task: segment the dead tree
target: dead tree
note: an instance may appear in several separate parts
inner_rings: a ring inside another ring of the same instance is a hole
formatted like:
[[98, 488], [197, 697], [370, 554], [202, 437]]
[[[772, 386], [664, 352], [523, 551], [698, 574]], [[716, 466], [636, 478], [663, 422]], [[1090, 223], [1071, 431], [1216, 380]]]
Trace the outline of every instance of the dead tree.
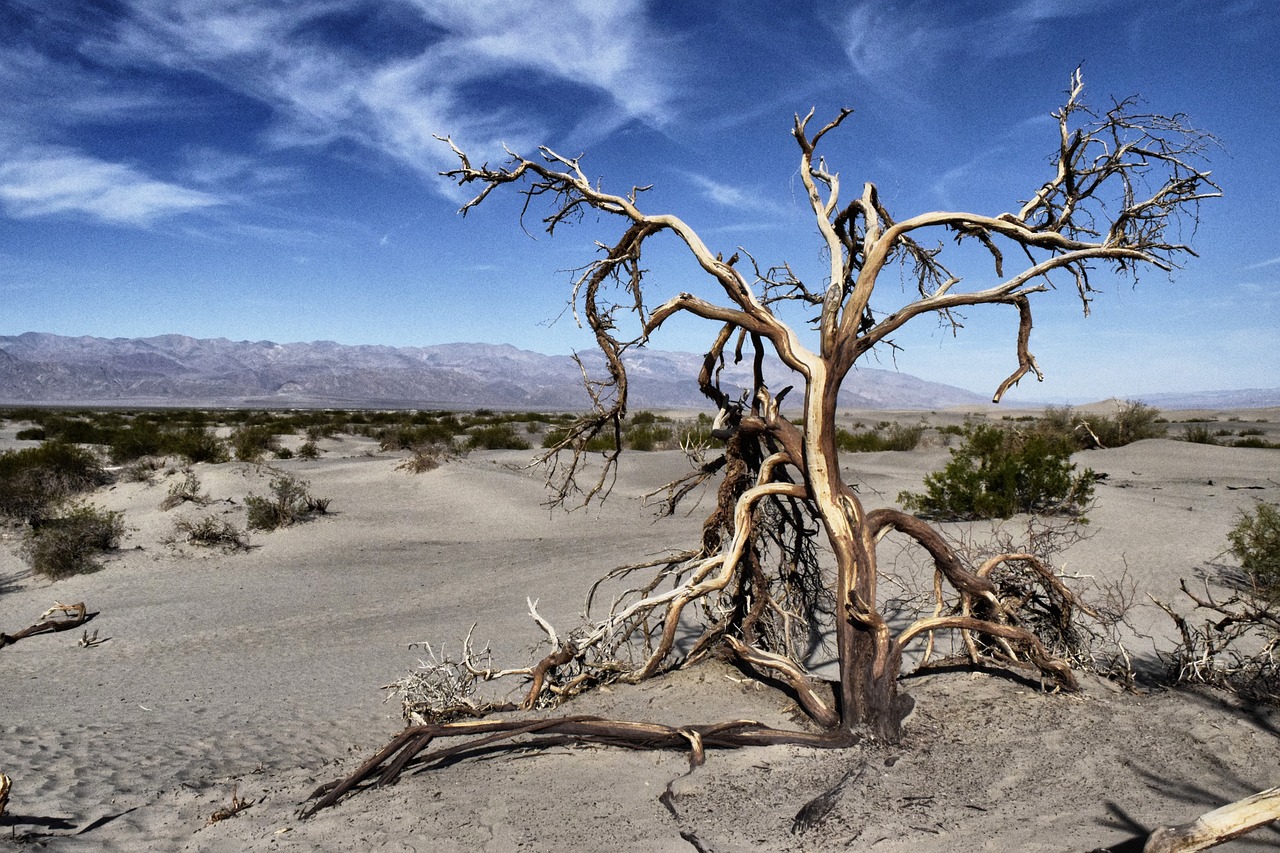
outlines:
[[[1099, 269], [1132, 277], [1145, 265], [1171, 272], [1190, 251], [1178, 228], [1195, 229], [1201, 201], [1221, 194], [1202, 164], [1213, 138], [1190, 127], [1184, 117], [1149, 114], [1132, 97], [1098, 113], [1085, 106], [1077, 70], [1064, 105], [1054, 113], [1058, 130], [1048, 177], [1026, 200], [995, 214], [937, 211], [896, 220], [872, 182], [850, 200], [818, 149], [852, 114], [848, 109], [814, 131], [812, 111], [794, 120], [800, 178], [830, 266], [820, 283], [805, 282], [787, 265], [764, 269], [742, 248], [725, 260], [682, 218], [641, 208], [642, 186], [620, 196], [591, 181], [580, 162], [543, 146], [532, 159], [513, 152], [505, 166], [477, 165], [449, 139], [460, 165], [444, 175], [478, 192], [461, 208], [463, 215], [509, 185], [524, 196], [524, 212], [549, 201], [543, 225], [549, 233], [589, 212], [617, 221], [623, 230], [573, 282], [574, 314], [594, 332], [608, 375], [587, 380], [594, 406], [545, 457], [555, 502], [602, 499], [613, 482], [628, 403], [627, 351], [648, 344], [676, 314], [704, 319], [716, 330], [697, 381], [720, 415], [715, 423], [726, 452], [669, 488], [671, 507], [699, 483], [720, 476], [717, 504], [694, 547], [674, 557], [615, 570], [591, 591], [626, 584], [604, 612], [563, 636], [531, 610], [551, 642], [551, 652], [531, 667], [497, 671], [466, 645], [462, 660], [438, 662], [453, 693], [420, 710], [419, 721], [350, 778], [317, 791], [319, 809], [366, 779], [392, 780], [411, 759], [444, 758], [517, 736], [655, 747], [688, 746], [699, 761], [704, 747], [784, 742], [841, 747], [865, 736], [897, 742], [911, 701], [897, 692], [904, 646], [956, 631], [970, 660], [1019, 667], [1064, 690], [1076, 689], [1070, 666], [1046, 649], [1021, 608], [1031, 596], [1004, 594], [996, 578], [1007, 565], [1035, 581], [1060, 618], [1078, 604], [1047, 566], [1031, 554], [1011, 552], [968, 566], [933, 527], [897, 509], [865, 510], [853, 485], [843, 480], [836, 443], [836, 400], [853, 365], [913, 319], [931, 314], [959, 329], [958, 309], [1000, 304], [1017, 310], [1016, 368], [994, 393], [995, 401], [1028, 373], [1041, 374], [1030, 348], [1033, 301], [1052, 289], [1058, 276], [1071, 282], [1087, 313]], [[524, 709], [546, 708], [602, 682], [642, 680], [718, 652], [787, 686], [816, 725], [813, 731], [782, 731], [746, 721], [682, 727], [576, 717], [449, 721], [495, 708], [464, 696], [476, 682], [503, 676], [525, 677]], [[879, 608], [877, 545], [889, 533], [921, 545], [935, 566], [934, 603], [912, 623], [895, 632]], [[717, 298], [681, 293], [656, 306], [648, 300], [642, 259], [649, 240], [661, 236], [678, 240]], [[941, 261], [946, 239], [976, 246], [994, 268], [991, 280], [970, 288]], [[833, 622], [839, 679], [830, 689], [803, 665], [819, 621]], [[764, 381], [763, 359], [768, 350], [795, 374], [801, 414], [794, 422], [781, 408], [792, 387], [774, 391]], [[719, 386], [720, 369], [728, 357], [752, 359], [754, 386], [739, 400]], [[876, 291], [888, 271], [912, 283], [904, 305]], [[588, 441], [610, 435], [615, 448], [594, 471]], [[477, 738], [421, 755], [437, 739], [461, 735]], [[795, 307], [813, 316], [807, 326], [785, 321]], [[676, 642], [691, 621], [698, 629], [693, 643]], [[1005, 273], [1009, 254], [1020, 260], [1016, 272]]]

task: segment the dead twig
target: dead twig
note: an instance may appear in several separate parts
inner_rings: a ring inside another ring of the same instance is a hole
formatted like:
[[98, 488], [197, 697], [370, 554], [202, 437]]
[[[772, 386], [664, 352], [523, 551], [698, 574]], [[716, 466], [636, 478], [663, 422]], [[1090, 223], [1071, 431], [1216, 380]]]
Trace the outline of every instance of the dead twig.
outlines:
[[233, 786], [231, 802], [229, 806], [217, 810], [211, 814], [205, 825], [208, 826], [234, 816], [252, 806], [256, 800], [238, 798], [238, 786]]

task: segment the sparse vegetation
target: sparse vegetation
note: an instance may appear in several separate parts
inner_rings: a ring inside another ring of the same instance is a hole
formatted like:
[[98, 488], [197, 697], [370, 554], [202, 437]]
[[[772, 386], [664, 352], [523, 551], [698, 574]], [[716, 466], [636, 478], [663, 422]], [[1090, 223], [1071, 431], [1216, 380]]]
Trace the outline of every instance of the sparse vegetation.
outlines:
[[904, 426], [899, 424], [884, 423], [869, 431], [850, 431], [842, 429], [837, 429], [836, 440], [837, 446], [841, 451], [852, 452], [905, 451], [914, 450], [918, 446], [925, 429], [923, 425]]
[[929, 518], [949, 520], [967, 520], [989, 518], [1007, 518], [1017, 513], [1050, 514], [1061, 513], [1074, 514], [1083, 512], [1093, 497], [1094, 473], [1089, 469], [1078, 475], [1070, 457], [1073, 446], [1064, 438], [1035, 430], [1024, 431], [977, 423], [966, 428], [964, 444], [950, 451], [951, 459], [944, 469], [926, 476], [924, 494], [904, 492], [898, 496], [899, 502], [908, 510]]
[[1180, 588], [1195, 606], [1193, 612], [1204, 612], [1204, 622], [1197, 622], [1166, 604], [1157, 602], [1175, 622], [1182, 640], [1167, 660], [1172, 680], [1179, 683], [1202, 683], [1228, 689], [1251, 701], [1280, 703], [1280, 506], [1260, 502], [1253, 513], [1244, 512], [1228, 536], [1229, 550], [1240, 563], [1240, 573], [1224, 566], [1219, 579], [1232, 591], [1224, 598], [1205, 583], [1203, 592], [1192, 592], [1184, 580]]
[[267, 497], [251, 494], [245, 497], [248, 529], [270, 531], [289, 526], [304, 520], [314, 514], [326, 513], [330, 499], [313, 497], [307, 491], [308, 483], [290, 475], [283, 474], [272, 479], [269, 485], [271, 496]]
[[174, 522], [174, 534], [170, 541], [174, 543], [181, 542], [204, 547], [215, 547], [227, 550], [243, 550], [249, 548], [249, 541], [246, 532], [241, 530], [228, 520], [211, 514], [197, 519], [181, 517]]
[[1181, 436], [1181, 440], [1193, 443], [1212, 445], [1218, 445], [1221, 443], [1213, 431], [1207, 426], [1200, 424], [1193, 424], [1185, 427]]
[[257, 462], [268, 453], [274, 453], [280, 449], [275, 427], [263, 424], [246, 424], [235, 429], [229, 439], [235, 458], [240, 461]]
[[523, 450], [532, 448], [530, 442], [519, 434], [510, 423], [496, 423], [475, 429], [470, 434], [467, 440], [467, 448], [472, 449], [504, 449]]
[[69, 498], [107, 483], [110, 479], [98, 456], [89, 450], [59, 441], [49, 441], [39, 446], [0, 453], [0, 515], [22, 520], [33, 521], [43, 518], [50, 510]]
[[1159, 410], [1140, 402], [1126, 401], [1119, 405], [1115, 414], [1091, 416], [1081, 413], [1069, 406], [1047, 407], [1038, 423], [1041, 430], [1047, 434], [1071, 441], [1080, 449], [1120, 447], [1140, 440], [1162, 437], [1167, 433], [1161, 420]]
[[88, 505], [73, 508], [61, 517], [40, 520], [28, 530], [21, 548], [21, 555], [36, 573], [53, 580], [96, 571], [102, 567], [98, 559], [102, 553], [116, 548], [125, 531], [122, 513], [109, 511]]
[[186, 470], [180, 479], [173, 483], [168, 490], [168, 494], [161, 504], [161, 509], [167, 511], [186, 502], [191, 502], [202, 506], [210, 501], [210, 495], [200, 493], [201, 483], [194, 471]]

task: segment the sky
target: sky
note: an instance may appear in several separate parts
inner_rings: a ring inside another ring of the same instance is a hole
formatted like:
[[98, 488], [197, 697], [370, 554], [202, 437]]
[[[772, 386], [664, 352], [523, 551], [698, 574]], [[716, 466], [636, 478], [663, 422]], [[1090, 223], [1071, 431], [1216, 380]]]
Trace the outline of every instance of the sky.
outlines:
[[[1219, 139], [1209, 165], [1225, 197], [1204, 203], [1199, 226], [1183, 233], [1198, 253], [1171, 275], [1151, 268], [1135, 283], [1098, 270], [1092, 316], [1085, 318], [1070, 282], [1037, 298], [1031, 347], [1046, 375], [1042, 384], [1028, 377], [1007, 400], [1091, 400], [1159, 392], [1277, 387], [1280, 362], [1280, 241], [1274, 193], [1280, 182], [1280, 7], [1271, 0], [1072, 0], [847, 0], [843, 2], [516, 0], [0, 0], [0, 336], [30, 331], [123, 338], [176, 333], [201, 338], [421, 346], [457, 342], [505, 343], [553, 355], [592, 347], [566, 309], [574, 271], [622, 232], [618, 221], [591, 215], [549, 237], [538, 228], [542, 208], [521, 219], [518, 195], [498, 194], [464, 218], [456, 212], [467, 196], [437, 173], [454, 165], [446, 134], [480, 161], [502, 162], [504, 147], [532, 155], [543, 144], [580, 161], [607, 191], [643, 186], [642, 210], [679, 215], [725, 256], [744, 248], [764, 268], [784, 263], [820, 287], [826, 261], [798, 176], [799, 151], [789, 132], [797, 111], [824, 123], [845, 106], [855, 112], [822, 149], [849, 197], [870, 180], [896, 219], [942, 208], [994, 215], [1015, 208], [1046, 180], [1057, 131], [1051, 117], [1080, 65], [1091, 105], [1138, 94], [1153, 113], [1180, 113]], [[1016, 312], [999, 306], [970, 310], [956, 335], [924, 316], [894, 336], [898, 348], [864, 362], [988, 394], [1015, 368]], [[686, 252], [659, 239], [646, 263], [654, 300], [707, 286]], [[716, 329], [682, 320], [653, 336], [655, 349], [703, 352]], [[883, 282], [872, 307], [889, 311], [906, 296], [898, 281]], [[992, 269], [973, 266], [964, 286], [995, 284]]]

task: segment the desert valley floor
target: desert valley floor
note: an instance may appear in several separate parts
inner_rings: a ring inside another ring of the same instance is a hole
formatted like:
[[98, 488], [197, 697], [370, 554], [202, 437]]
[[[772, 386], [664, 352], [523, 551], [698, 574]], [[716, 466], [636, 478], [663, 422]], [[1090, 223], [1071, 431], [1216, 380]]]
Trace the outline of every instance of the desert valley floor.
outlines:
[[[711, 752], [705, 765], [690, 773], [685, 755], [591, 747], [501, 751], [408, 774], [395, 786], [366, 790], [304, 821], [296, 810], [315, 787], [349, 773], [403, 726], [399, 702], [384, 689], [426, 657], [423, 640], [452, 651], [471, 627], [499, 662], [525, 666], [542, 635], [527, 613], [528, 597], [553, 624], [572, 625], [591, 581], [611, 567], [695, 542], [703, 512], [657, 521], [639, 498], [686, 470], [681, 451], [630, 454], [612, 497], [603, 507], [566, 514], [545, 509], [541, 474], [527, 469], [528, 451], [477, 451], [421, 475], [396, 468], [404, 455], [378, 453], [370, 440], [345, 435], [322, 441], [322, 458], [272, 461], [332, 500], [328, 515], [284, 530], [252, 534], [252, 549], [236, 554], [163, 544], [182, 508], [160, 510], [172, 472], [151, 484], [119, 482], [90, 496], [92, 503], [124, 513], [129, 535], [101, 572], [53, 582], [32, 576], [17, 552], [17, 530], [0, 540], [0, 631], [23, 629], [55, 602], [84, 602], [96, 615], [88, 626], [103, 642], [84, 649], [78, 631], [33, 636], [0, 650], [0, 770], [13, 778], [12, 796], [0, 825], [0, 848], [64, 850], [713, 851], [1076, 851], [1139, 849], [1125, 843], [1153, 827], [1184, 822], [1216, 806], [1280, 783], [1280, 712], [1207, 689], [1125, 689], [1089, 676], [1080, 695], [1049, 694], [1024, 681], [990, 673], [938, 672], [905, 678], [902, 688], [918, 700], [905, 743], [826, 751], [784, 746]], [[1238, 514], [1261, 500], [1280, 504], [1280, 450], [1209, 446], [1166, 438], [1081, 453], [1076, 461], [1103, 474], [1087, 537], [1059, 556], [1058, 567], [1087, 587], [1127, 577], [1135, 593], [1128, 647], [1139, 665], [1153, 670], [1173, 643], [1174, 626], [1149, 596], [1188, 610], [1177, 583], [1213, 581]], [[711, 663], [635, 686], [616, 686], [573, 702], [572, 711], [683, 724], [745, 718], [797, 726], [787, 697], [749, 681], [727, 664]], [[885, 505], [947, 461], [947, 449], [936, 443], [914, 451], [846, 454], [846, 476], [870, 506]], [[215, 510], [243, 522], [243, 496], [264, 490], [270, 470], [237, 462], [194, 466]], [[797, 810], [848, 775], [851, 781], [819, 827], [793, 833]], [[1280, 829], [1263, 829], [1218, 849], [1244, 851], [1280, 848]], [[1260, 424], [1280, 440], [1280, 410], [1211, 414]], [[210, 822], [235, 796], [253, 803], [232, 818]], [[0, 431], [0, 449], [24, 446], [10, 423]]]

